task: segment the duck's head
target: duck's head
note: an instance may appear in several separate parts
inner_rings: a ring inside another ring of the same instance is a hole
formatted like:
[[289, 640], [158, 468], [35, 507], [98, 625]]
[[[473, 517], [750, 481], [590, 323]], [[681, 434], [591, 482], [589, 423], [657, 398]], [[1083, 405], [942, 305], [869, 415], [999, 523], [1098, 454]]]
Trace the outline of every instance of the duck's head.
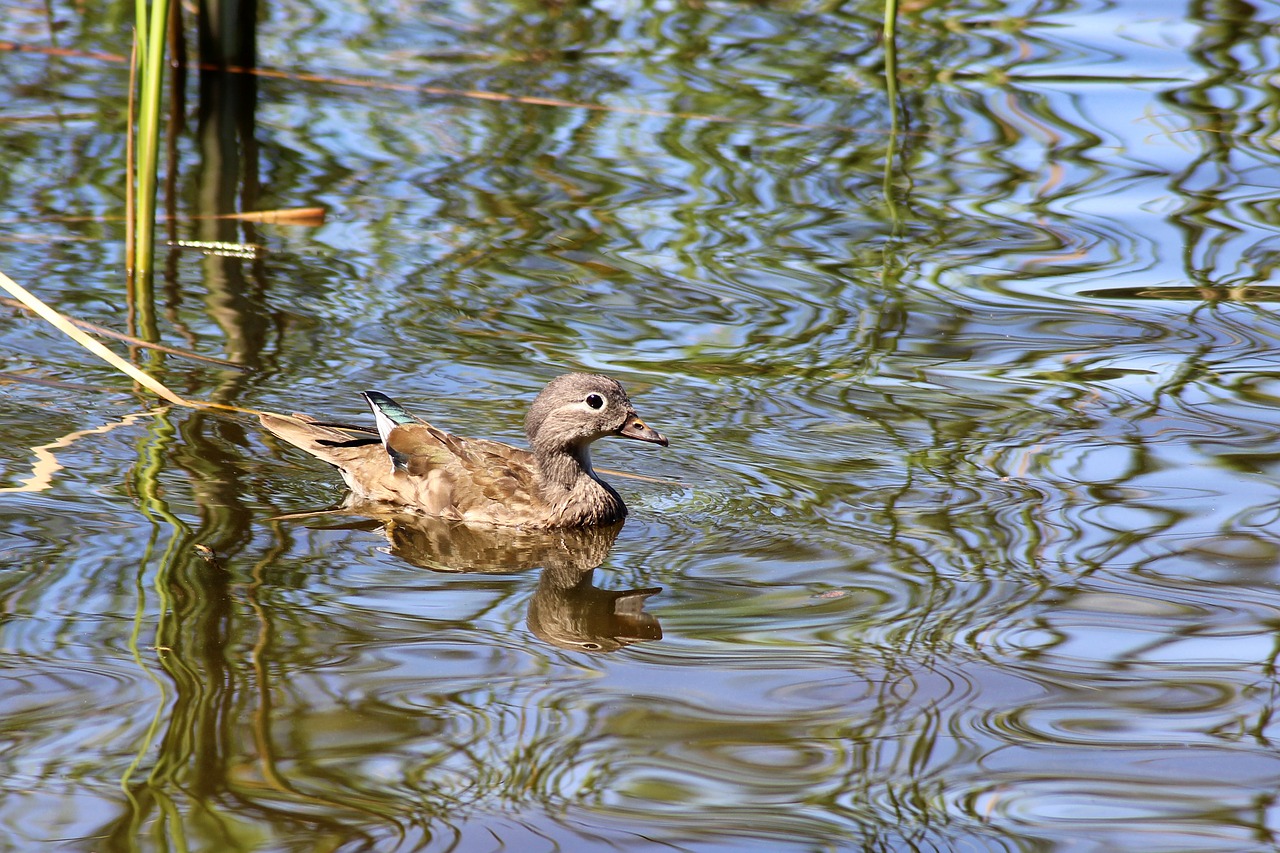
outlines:
[[613, 435], [668, 446], [667, 438], [643, 422], [636, 413], [623, 387], [616, 381], [603, 375], [574, 373], [560, 376], [548, 383], [533, 402], [525, 421], [526, 436], [536, 452], [571, 452], [584, 448], [596, 439]]

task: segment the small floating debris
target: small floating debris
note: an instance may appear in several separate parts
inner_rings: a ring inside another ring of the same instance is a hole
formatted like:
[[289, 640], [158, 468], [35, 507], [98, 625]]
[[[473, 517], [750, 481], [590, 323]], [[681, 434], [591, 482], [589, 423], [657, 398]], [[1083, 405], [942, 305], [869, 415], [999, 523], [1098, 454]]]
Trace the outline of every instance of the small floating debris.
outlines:
[[215, 567], [221, 568], [215, 551], [206, 545], [199, 543], [194, 543], [192, 546], [196, 553], [209, 564]]
[[184, 249], [196, 249], [207, 255], [248, 259], [256, 259], [263, 253], [263, 247], [254, 244], [212, 241], [179, 240], [170, 242], [169, 245]]

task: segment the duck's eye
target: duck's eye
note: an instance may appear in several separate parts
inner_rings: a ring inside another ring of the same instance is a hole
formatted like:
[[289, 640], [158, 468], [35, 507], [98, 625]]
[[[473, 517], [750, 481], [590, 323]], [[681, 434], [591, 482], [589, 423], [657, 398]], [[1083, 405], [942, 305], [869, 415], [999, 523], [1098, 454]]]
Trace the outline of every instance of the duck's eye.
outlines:
[[599, 395], [594, 393], [588, 395], [585, 399], [586, 404], [593, 409], [599, 409], [603, 407], [604, 403], [604, 399]]

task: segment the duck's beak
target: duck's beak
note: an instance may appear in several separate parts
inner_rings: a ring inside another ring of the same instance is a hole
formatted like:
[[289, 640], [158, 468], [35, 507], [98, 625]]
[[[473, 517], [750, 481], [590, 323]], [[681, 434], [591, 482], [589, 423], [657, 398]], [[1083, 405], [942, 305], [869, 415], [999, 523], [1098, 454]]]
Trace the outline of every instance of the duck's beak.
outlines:
[[660, 433], [647, 425], [636, 414], [632, 412], [615, 434], [622, 437], [653, 443], [663, 446], [668, 446], [668, 439]]

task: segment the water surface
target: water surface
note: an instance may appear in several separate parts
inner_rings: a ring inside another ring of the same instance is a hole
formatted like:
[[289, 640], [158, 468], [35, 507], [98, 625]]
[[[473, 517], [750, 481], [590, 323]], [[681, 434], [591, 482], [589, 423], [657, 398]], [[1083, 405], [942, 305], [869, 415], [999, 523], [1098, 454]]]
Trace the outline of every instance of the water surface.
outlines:
[[[253, 243], [249, 259], [165, 248], [155, 283], [159, 339], [248, 369], [135, 351], [136, 362], [182, 394], [252, 408], [363, 420], [359, 389], [378, 387], [450, 431], [519, 442], [525, 406], [545, 381], [564, 370], [605, 371], [624, 382], [643, 417], [673, 439], [667, 450], [604, 441], [593, 457], [629, 502], [627, 524], [559, 550], [313, 515], [343, 498], [336, 474], [264, 433], [251, 418], [162, 407], [44, 324], [14, 309], [4, 327], [0, 684], [0, 848], [92, 850], [1259, 850], [1277, 845], [1276, 629], [1280, 624], [1280, 422], [1274, 6], [1126, 3], [914, 5], [899, 20], [897, 100], [885, 90], [880, 7], [830, 4], [440, 4], [378, 12], [337, 2], [271, 4], [257, 33], [262, 78], [187, 77], [162, 237]], [[127, 8], [55, 5], [11, 9], [1, 108], [4, 272], [73, 316], [122, 330], [131, 324], [122, 267]], [[202, 214], [323, 205], [324, 225], [237, 224]]]

